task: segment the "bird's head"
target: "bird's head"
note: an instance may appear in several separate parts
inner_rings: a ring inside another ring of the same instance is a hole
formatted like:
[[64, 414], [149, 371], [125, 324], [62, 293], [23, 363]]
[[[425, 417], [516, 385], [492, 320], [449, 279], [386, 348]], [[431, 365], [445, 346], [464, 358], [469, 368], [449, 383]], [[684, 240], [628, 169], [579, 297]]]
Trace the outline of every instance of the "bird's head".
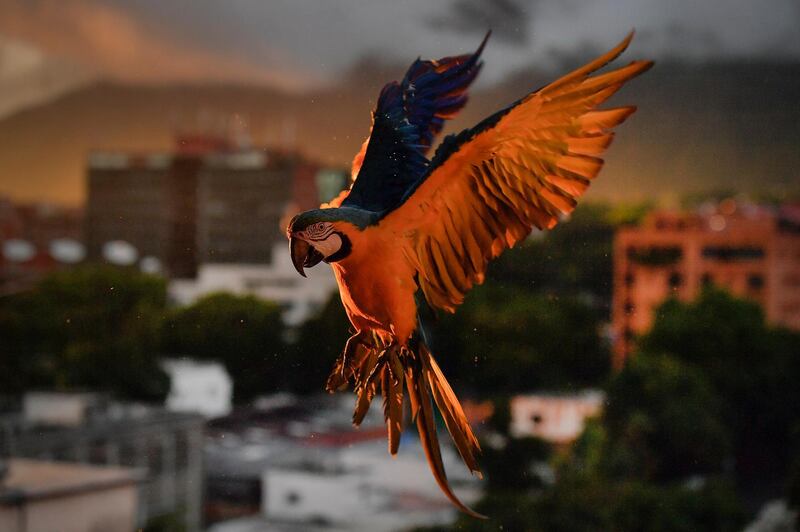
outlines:
[[296, 216], [289, 223], [287, 230], [287, 235], [290, 241], [290, 251], [293, 264], [299, 273], [305, 277], [304, 268], [313, 267], [323, 260], [329, 263], [336, 262], [345, 258], [352, 252], [352, 235], [370, 223], [355, 209], [339, 208], [308, 210]]

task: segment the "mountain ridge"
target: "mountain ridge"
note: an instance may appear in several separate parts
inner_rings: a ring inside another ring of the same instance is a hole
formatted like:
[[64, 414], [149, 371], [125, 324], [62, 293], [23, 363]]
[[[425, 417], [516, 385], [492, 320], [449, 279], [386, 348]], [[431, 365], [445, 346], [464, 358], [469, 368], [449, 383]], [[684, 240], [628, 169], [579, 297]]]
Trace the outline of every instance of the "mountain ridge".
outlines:
[[[294, 149], [325, 164], [347, 165], [369, 131], [369, 114], [388, 69], [383, 68], [379, 79], [368, 71], [360, 72], [356, 81], [299, 95], [271, 88], [225, 84], [144, 86], [97, 82], [63, 94], [48, 102], [19, 111], [0, 120], [0, 193], [22, 201], [45, 200], [79, 205], [84, 199], [85, 158], [92, 149], [142, 152], [171, 150], [176, 131], [221, 130], [224, 116], [237, 127], [246, 122], [254, 144]], [[639, 111], [621, 128], [607, 158], [606, 167], [588, 194], [594, 200], [634, 200], [673, 197], [706, 189], [725, 188], [748, 193], [784, 193], [797, 188], [800, 178], [800, 63], [717, 63], [687, 64], [665, 61], [621, 91], [611, 103], [638, 105]], [[471, 124], [557, 76], [531, 71], [521, 72], [502, 83], [476, 90], [466, 109], [448, 129], [451, 133]]]

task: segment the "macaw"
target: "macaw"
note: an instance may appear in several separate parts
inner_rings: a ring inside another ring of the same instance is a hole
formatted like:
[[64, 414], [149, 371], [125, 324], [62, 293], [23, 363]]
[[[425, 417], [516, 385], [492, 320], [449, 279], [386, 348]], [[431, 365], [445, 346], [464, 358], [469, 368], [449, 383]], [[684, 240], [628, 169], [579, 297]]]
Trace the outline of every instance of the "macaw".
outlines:
[[435, 480], [452, 503], [471, 516], [482, 517], [460, 501], [448, 485], [435, 429], [434, 402], [468, 470], [480, 477], [480, 447], [461, 406], [430, 350], [430, 321], [435, 309], [453, 313], [471, 287], [484, 281], [488, 262], [526, 237], [533, 228], [550, 229], [571, 211], [603, 165], [601, 157], [613, 139], [613, 129], [636, 111], [633, 106], [596, 109], [628, 81], [652, 67], [651, 61], [637, 61], [603, 74], [594, 73], [620, 55], [633, 38], [633, 32], [612, 50], [552, 83], [525, 96], [470, 128], [444, 139], [431, 159], [426, 158], [436, 134], [467, 102], [467, 89], [482, 68], [480, 57], [489, 33], [474, 53], [436, 60], [415, 60], [401, 81], [384, 85], [372, 116], [372, 130], [353, 163], [351, 184], [333, 201], [293, 217], [287, 228], [292, 262], [299, 273], [323, 261], [331, 265], [343, 305], [354, 330], [337, 360], [326, 385], [329, 392], [337, 391], [352, 383], [357, 396], [353, 423], [361, 423], [375, 394], [382, 393], [390, 454], [397, 454], [403, 419], [404, 394], [408, 395], [411, 414]]

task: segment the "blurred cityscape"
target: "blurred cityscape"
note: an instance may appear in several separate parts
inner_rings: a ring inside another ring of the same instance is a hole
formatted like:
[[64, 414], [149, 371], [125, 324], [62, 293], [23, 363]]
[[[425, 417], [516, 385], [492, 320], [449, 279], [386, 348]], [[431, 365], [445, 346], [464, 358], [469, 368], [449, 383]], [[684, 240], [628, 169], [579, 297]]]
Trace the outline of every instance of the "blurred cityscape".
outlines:
[[[524, 0], [448, 2], [445, 15], [429, 5], [425, 23], [353, 0], [328, 10], [278, 1], [272, 7], [223, 10], [212, 3], [95, 1], [30, 3], [9, 0], [0, 13], [0, 532], [497, 531], [712, 531], [787, 532], [800, 527], [800, 120], [800, 44], [781, 5], [725, 18], [711, 12], [685, 11], [692, 20], [666, 22], [662, 12], [643, 7], [623, 17], [627, 0], [601, 0], [602, 8], [554, 7]], [[291, 216], [334, 198], [350, 179], [349, 161], [367, 133], [369, 111], [383, 82], [400, 77], [409, 58], [471, 50], [488, 24], [496, 31], [486, 56], [488, 83], [478, 82], [469, 106], [447, 132], [468, 126], [604, 47], [594, 25], [615, 38], [637, 24], [636, 57], [657, 57], [657, 66], [620, 97], [641, 108], [620, 131], [602, 174], [575, 211], [551, 231], [538, 232], [499, 258], [456, 314], [438, 317], [435, 352], [481, 442], [484, 480], [468, 475], [439, 420], [444, 464], [456, 495], [490, 519], [481, 522], [461, 515], [441, 493], [430, 473], [413, 424], [407, 419], [397, 458], [389, 457], [382, 409], [376, 403], [359, 429], [352, 426], [352, 393], [323, 394], [324, 384], [350, 330], [331, 271], [324, 264], [299, 277], [291, 262], [284, 230]], [[401, 30], [410, 32], [394, 52], [377, 45]], [[773, 42], [740, 20], [760, 20], [779, 40]], [[425, 2], [414, 0], [401, 9], [423, 10]]]
[[[389, 460], [379, 408], [358, 431], [350, 425], [351, 396], [320, 396], [324, 378], [348, 330], [330, 271], [317, 268], [307, 282], [294, 273], [282, 229], [290, 215], [332, 198], [346, 183], [346, 170], [314, 164], [295, 152], [255, 147], [218, 136], [181, 134], [172, 152], [88, 154], [86, 209], [3, 201], [0, 209], [4, 413], [0, 419], [0, 454], [5, 457], [0, 519], [11, 530], [46, 530], [67, 519], [76, 531], [98, 522], [105, 529], [248, 531], [269, 530], [395, 530], [449, 526], [458, 517], [432, 481], [413, 429], [406, 432], [398, 459]], [[534, 513], [540, 504], [568, 504], [561, 490], [578, 490], [569, 497], [600, 497], [577, 479], [598, 476], [632, 498], [632, 481], [648, 487], [650, 497], [673, 497], [681, 519], [710, 519], [714, 530], [743, 525], [763, 507], [783, 523], [792, 523], [784, 492], [797, 426], [800, 311], [800, 203], [756, 203], [745, 198], [709, 197], [680, 209], [588, 203], [551, 233], [534, 234], [524, 246], [500, 259], [486, 285], [471, 296], [459, 315], [442, 319], [442, 364], [463, 394], [468, 414], [484, 440], [488, 484], [469, 476], [448, 444], [444, 450], [451, 482], [460, 496], [499, 519], [509, 510], [494, 500], [539, 493], [526, 502]], [[696, 508], [682, 508], [683, 497], [700, 498]]]

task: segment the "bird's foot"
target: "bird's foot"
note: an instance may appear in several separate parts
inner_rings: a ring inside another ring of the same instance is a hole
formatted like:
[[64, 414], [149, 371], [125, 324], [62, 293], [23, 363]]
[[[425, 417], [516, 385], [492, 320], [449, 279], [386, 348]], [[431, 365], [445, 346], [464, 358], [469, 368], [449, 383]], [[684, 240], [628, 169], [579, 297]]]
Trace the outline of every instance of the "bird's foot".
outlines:
[[333, 370], [330, 375], [326, 384], [326, 390], [331, 393], [345, 389], [349, 381], [357, 376], [356, 372], [370, 351], [376, 349], [375, 340], [369, 332], [365, 331], [359, 331], [349, 337], [342, 352], [335, 362]]

